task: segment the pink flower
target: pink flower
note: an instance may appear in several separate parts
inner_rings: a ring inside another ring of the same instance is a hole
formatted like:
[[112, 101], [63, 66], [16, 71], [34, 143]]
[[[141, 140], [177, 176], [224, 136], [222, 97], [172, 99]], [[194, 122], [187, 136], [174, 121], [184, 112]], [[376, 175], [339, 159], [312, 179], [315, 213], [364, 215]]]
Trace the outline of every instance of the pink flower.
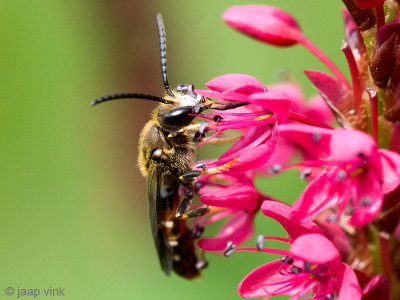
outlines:
[[275, 7], [266, 5], [245, 5], [241, 6], [234, 6], [227, 9], [222, 16], [223, 20], [236, 29], [257, 39], [278, 46], [290, 46], [299, 42], [302, 36], [302, 33], [296, 20], [288, 13]]
[[202, 186], [199, 191], [200, 199], [203, 203], [217, 211], [214, 215], [206, 219], [206, 216], [197, 219], [195, 226], [195, 231], [201, 233], [206, 226], [214, 222], [228, 217], [228, 220], [215, 237], [208, 237], [199, 239], [198, 246], [202, 249], [208, 251], [223, 251], [226, 247], [227, 243], [231, 242], [238, 245], [249, 239], [254, 234], [254, 218], [264, 198], [255, 188], [252, 181], [252, 175], [249, 173], [237, 173], [225, 172], [220, 174], [201, 176], [198, 181]]
[[322, 233], [321, 229], [319, 228], [317, 224], [312, 221], [308, 220], [304, 220], [304, 222], [299, 221], [291, 219], [291, 207], [278, 201], [266, 200], [262, 204], [261, 209], [264, 215], [272, 218], [281, 224], [292, 239], [295, 239], [300, 236], [305, 234], [316, 233]]
[[295, 18], [286, 12], [276, 7], [265, 5], [245, 5], [241, 6], [234, 6], [227, 9], [224, 13], [222, 17], [224, 21], [234, 28], [252, 37], [267, 43], [277, 46], [291, 46], [299, 43], [305, 47], [319, 59], [336, 75], [339, 80], [348, 85], [347, 80], [341, 72], [326, 55], [313, 44], [303, 33]]
[[287, 256], [281, 260], [273, 261], [257, 268], [247, 275], [240, 283], [238, 287], [238, 294], [245, 298], [266, 297], [277, 295], [291, 295], [293, 300], [305, 296], [312, 291], [312, 299], [333, 299], [337, 293], [337, 300], [345, 300], [350, 299], [354, 300], [361, 299], [361, 289], [354, 271], [346, 264], [341, 261], [340, 254], [331, 242], [326, 238], [319, 234], [305, 234], [295, 239]]
[[349, 224], [356, 226], [364, 226], [373, 220], [381, 210], [384, 195], [394, 190], [400, 183], [400, 156], [392, 151], [377, 148], [376, 143], [369, 135], [355, 130], [335, 129], [330, 140], [330, 156], [326, 163], [328, 167], [316, 178], [311, 182], [293, 206], [293, 218], [303, 218], [312, 220], [323, 211], [332, 207], [338, 207], [338, 216], [345, 210], [350, 215]]
[[229, 170], [239, 172], [256, 169], [265, 165], [273, 153], [277, 136], [277, 128], [278, 122], [283, 122], [288, 118], [290, 111], [290, 102], [284, 94], [279, 92], [268, 92], [267, 88], [252, 76], [239, 74], [226, 74], [213, 79], [205, 85], [213, 91], [206, 91], [196, 90], [196, 92], [204, 96], [209, 97], [236, 102], [246, 102], [250, 104], [245, 107], [227, 111], [220, 111], [201, 115], [199, 116], [210, 120], [218, 116], [216, 121], [208, 123], [207, 130], [213, 130], [216, 132], [211, 137], [205, 140], [202, 144], [227, 130], [234, 129], [240, 129], [244, 131], [243, 137], [239, 140], [215, 162], [207, 164], [209, 168], [226, 164], [234, 160], [236, 160]]
[[[227, 101], [248, 103], [247, 107], [242, 107], [232, 110], [215, 112], [208, 114], [199, 115], [199, 117], [214, 121], [207, 124], [207, 130], [214, 130], [215, 132], [212, 136], [203, 141], [200, 145], [204, 144], [211, 139], [229, 129], [238, 129], [243, 130], [243, 137], [239, 140], [226, 152], [216, 161], [207, 165], [209, 168], [223, 165], [235, 160], [235, 163], [230, 167], [229, 171], [242, 172], [257, 169], [265, 166], [273, 154], [278, 135], [277, 129], [279, 124], [283, 124], [289, 119], [310, 124], [316, 124], [322, 126], [329, 127], [329, 126], [295, 112], [292, 108], [296, 103], [291, 101], [284, 89], [275, 88], [270, 91], [256, 79], [252, 76], [239, 74], [226, 74], [213, 79], [205, 85], [213, 90], [209, 91], [196, 90], [197, 93], [206, 97], [211, 97]], [[307, 108], [303, 108], [297, 107], [297, 109], [307, 112]], [[214, 105], [218, 106], [218, 102]]]
[[[320, 95], [317, 95], [306, 101], [300, 87], [292, 83], [281, 83], [268, 86], [268, 91], [283, 91], [291, 102], [291, 111], [292, 111], [306, 117], [319, 123], [329, 125], [333, 120], [333, 116], [330, 110]], [[280, 150], [279, 151], [275, 151], [265, 166], [257, 170], [257, 174], [262, 175], [269, 175], [278, 173], [288, 165], [290, 161], [299, 150], [302, 153], [304, 158], [310, 159], [308, 152], [304, 151], [304, 148], [294, 143], [289, 139], [285, 138], [285, 133], [279, 133], [278, 139], [275, 148]], [[298, 122], [289, 120], [285, 123], [289, 123], [296, 128], [303, 126], [307, 128], [314, 128], [311, 126], [299, 125]], [[282, 131], [287, 132], [287, 128]], [[280, 132], [280, 125], [278, 129]]]

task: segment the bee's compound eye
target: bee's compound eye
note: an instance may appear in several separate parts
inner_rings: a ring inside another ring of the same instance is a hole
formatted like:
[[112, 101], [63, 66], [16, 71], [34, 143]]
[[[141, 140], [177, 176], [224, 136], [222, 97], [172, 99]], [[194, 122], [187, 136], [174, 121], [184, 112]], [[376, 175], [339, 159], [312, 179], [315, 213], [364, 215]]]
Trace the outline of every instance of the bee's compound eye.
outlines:
[[193, 112], [193, 107], [189, 106], [185, 107], [181, 107], [171, 111], [163, 115], [162, 120], [161, 119], [162, 126], [173, 127], [182, 127], [187, 125], [190, 124], [195, 117], [191, 115]]

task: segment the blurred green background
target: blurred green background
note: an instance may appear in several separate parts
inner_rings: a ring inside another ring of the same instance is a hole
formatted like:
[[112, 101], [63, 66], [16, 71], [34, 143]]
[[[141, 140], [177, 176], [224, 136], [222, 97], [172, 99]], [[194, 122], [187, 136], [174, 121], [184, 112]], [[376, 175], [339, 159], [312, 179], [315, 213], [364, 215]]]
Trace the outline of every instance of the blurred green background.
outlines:
[[[110, 93], [132, 91], [161, 95], [162, 89], [155, 15], [162, 12], [167, 32], [169, 78], [172, 86], [181, 83], [194, 83], [197, 88], [203, 88], [206, 81], [223, 73], [245, 73], [255, 76], [264, 83], [276, 82], [276, 69], [285, 69], [294, 74], [303, 87], [307, 96], [313, 95], [313, 89], [302, 73], [303, 69], [327, 70], [310, 54], [299, 46], [282, 49], [274, 48], [248, 38], [232, 30], [222, 22], [220, 15], [229, 5], [250, 3], [243, 0], [198, 1], [192, 0], [167, 1], [43, 0], [2, 0], [0, 4], [0, 83], [1, 182], [0, 235], [0, 299], [13, 299], [17, 295], [5, 296], [5, 287], [42, 289], [40, 298], [44, 298], [43, 289], [62, 287], [67, 299], [240, 299], [235, 290], [241, 279], [254, 268], [276, 257], [260, 253], [235, 253], [230, 259], [209, 253], [210, 264], [200, 280], [189, 282], [172, 275], [168, 278], [161, 272], [149, 229], [144, 181], [136, 166], [137, 141], [140, 130], [148, 119], [154, 104], [143, 101], [121, 101], [90, 108], [90, 100]], [[341, 1], [289, 0], [267, 0], [263, 3], [279, 6], [296, 16], [305, 32], [341, 69], [345, 69], [345, 61], [339, 50], [343, 34], [341, 19]], [[262, 191], [289, 202], [293, 201], [301, 191], [302, 185], [294, 171], [269, 181], [256, 181]], [[259, 216], [257, 220], [257, 234], [285, 234], [275, 222]], [[209, 146], [202, 148], [200, 155], [205, 155], [216, 148]]]

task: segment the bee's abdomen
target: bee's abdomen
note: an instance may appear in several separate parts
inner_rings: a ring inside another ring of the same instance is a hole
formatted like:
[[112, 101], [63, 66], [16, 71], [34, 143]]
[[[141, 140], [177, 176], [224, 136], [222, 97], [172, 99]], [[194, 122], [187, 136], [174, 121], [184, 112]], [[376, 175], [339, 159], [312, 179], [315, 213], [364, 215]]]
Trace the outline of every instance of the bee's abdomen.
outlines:
[[[171, 251], [172, 265], [173, 270], [179, 275], [189, 279], [198, 277], [200, 275], [200, 271], [196, 267], [197, 259], [194, 242], [192, 235], [190, 231], [187, 227], [185, 220], [182, 220], [174, 218], [170, 218], [169, 220], [161, 221], [164, 228], [165, 238], [165, 242], [170, 250]], [[175, 214], [175, 210], [173, 213]]]

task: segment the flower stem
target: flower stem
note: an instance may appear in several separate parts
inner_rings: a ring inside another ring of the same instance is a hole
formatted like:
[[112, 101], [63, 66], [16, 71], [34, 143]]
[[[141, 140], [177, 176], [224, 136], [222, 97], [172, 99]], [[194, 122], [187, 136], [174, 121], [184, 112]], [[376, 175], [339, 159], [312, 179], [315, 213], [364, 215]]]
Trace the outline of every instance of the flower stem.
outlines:
[[291, 253], [287, 250], [278, 249], [270, 248], [264, 248], [260, 250], [256, 249], [258, 248], [251, 247], [247, 247], [245, 248], [237, 248], [236, 251], [252, 251], [263, 252], [277, 254], [285, 256], [290, 254]]
[[392, 276], [391, 264], [390, 255], [389, 234], [384, 232], [380, 232], [378, 235], [379, 239], [380, 252], [382, 269], [383, 273], [387, 278], [389, 280], [391, 280]]
[[332, 127], [328, 125], [318, 122], [308, 118], [308, 117], [297, 113], [292, 111], [290, 111], [288, 119], [289, 119], [303, 123], [309, 125], [323, 128], [332, 129]]
[[377, 93], [375, 89], [367, 89], [370, 97], [370, 101], [371, 121], [371, 129], [372, 135], [378, 145], [378, 100]]
[[341, 50], [342, 50], [346, 57], [351, 74], [353, 89], [354, 96], [355, 108], [358, 113], [360, 112], [360, 108], [362, 101], [362, 87], [360, 75], [356, 62], [351, 49], [346, 41], [343, 41]]
[[299, 42], [318, 58], [318, 59], [326, 65], [333, 73], [343, 84], [349, 88], [350, 88], [350, 86], [347, 80], [340, 70], [319, 48], [317, 48], [305, 35]]
[[377, 27], [378, 29], [384, 25], [385, 25], [385, 17], [384, 8], [383, 4], [382, 4], [375, 7], [376, 11], [377, 23]]

